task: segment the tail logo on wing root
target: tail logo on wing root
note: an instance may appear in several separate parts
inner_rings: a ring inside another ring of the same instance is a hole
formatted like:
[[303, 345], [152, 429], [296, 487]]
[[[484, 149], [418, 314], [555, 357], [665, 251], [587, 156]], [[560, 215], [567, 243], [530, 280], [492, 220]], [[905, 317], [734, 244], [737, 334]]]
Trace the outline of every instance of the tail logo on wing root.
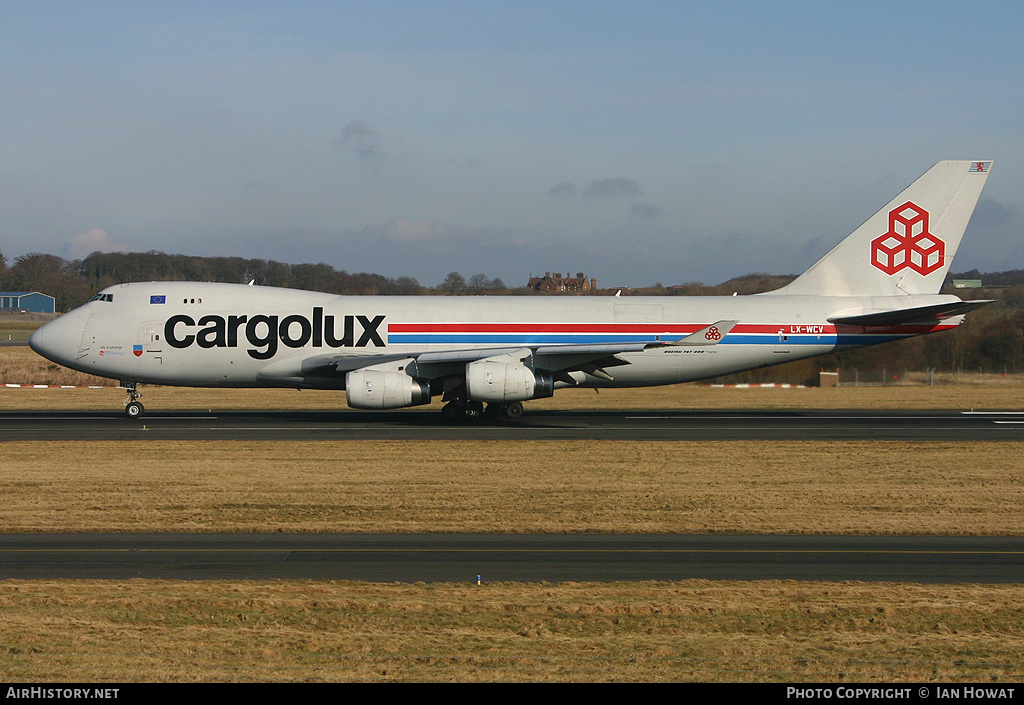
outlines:
[[873, 266], [890, 275], [895, 274], [908, 267], [921, 275], [927, 275], [941, 268], [944, 262], [945, 242], [929, 232], [929, 212], [912, 202], [908, 201], [889, 212], [889, 231], [871, 241], [871, 259]]

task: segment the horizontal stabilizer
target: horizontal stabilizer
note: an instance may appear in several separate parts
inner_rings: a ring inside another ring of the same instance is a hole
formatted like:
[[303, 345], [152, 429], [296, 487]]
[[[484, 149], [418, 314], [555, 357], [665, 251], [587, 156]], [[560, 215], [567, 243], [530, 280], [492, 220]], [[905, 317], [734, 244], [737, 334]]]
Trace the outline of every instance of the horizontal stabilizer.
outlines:
[[829, 318], [829, 322], [835, 324], [865, 326], [892, 326], [911, 323], [937, 321], [964, 314], [970, 311], [993, 302], [992, 300], [974, 300], [970, 301], [960, 301], [942, 304], [850, 316], [844, 316]]
[[668, 344], [674, 346], [703, 346], [716, 345], [737, 325], [738, 321], [734, 320], [722, 320], [705, 327], [686, 337]]

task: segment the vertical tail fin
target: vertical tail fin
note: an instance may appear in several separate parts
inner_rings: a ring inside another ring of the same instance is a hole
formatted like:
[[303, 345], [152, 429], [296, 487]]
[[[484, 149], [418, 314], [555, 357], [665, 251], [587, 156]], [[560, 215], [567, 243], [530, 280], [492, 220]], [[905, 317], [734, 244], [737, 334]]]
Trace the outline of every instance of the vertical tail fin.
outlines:
[[782, 294], [881, 296], [908, 294], [937, 294], [940, 289], [987, 178], [992, 161], [942, 161], [935, 165], [789, 285], [775, 292]]

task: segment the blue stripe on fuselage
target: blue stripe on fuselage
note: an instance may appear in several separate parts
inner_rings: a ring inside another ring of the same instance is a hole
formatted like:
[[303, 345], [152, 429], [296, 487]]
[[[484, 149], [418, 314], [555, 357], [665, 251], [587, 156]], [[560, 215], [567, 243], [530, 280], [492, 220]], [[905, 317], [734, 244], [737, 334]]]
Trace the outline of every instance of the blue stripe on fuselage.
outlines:
[[[653, 340], [651, 335], [626, 334], [622, 335], [592, 334], [487, 334], [401, 333], [388, 335], [388, 343], [399, 345], [434, 345], [441, 344], [464, 345], [491, 345], [495, 344], [515, 346], [621, 343], [649, 342]], [[898, 340], [913, 336], [894, 334], [816, 334], [804, 335], [788, 334], [786, 340], [781, 340], [777, 334], [728, 334], [718, 345], [847, 345], [861, 346]], [[661, 335], [661, 342], [665, 343], [673, 341]]]

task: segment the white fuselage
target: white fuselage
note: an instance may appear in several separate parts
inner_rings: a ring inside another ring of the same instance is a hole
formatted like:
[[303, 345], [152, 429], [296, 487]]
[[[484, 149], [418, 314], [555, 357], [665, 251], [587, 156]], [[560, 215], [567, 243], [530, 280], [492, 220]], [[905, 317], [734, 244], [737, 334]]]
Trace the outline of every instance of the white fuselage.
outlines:
[[738, 322], [717, 344], [705, 346], [656, 346], [615, 356], [623, 363], [609, 370], [612, 380], [577, 369], [568, 374], [575, 384], [585, 386], [647, 386], [698, 380], [954, 327], [962, 317], [936, 322], [883, 327], [838, 326], [828, 322], [829, 317], [959, 301], [956, 297], [935, 295], [858, 297], [771, 294], [718, 297], [419, 296], [415, 297], [341, 296], [297, 290], [215, 283], [154, 282], [113, 285], [83, 306], [41, 328], [33, 338], [33, 347], [50, 359], [77, 370], [129, 382], [187, 386], [344, 388], [344, 375], [307, 374], [311, 361], [319, 357], [409, 356], [436, 351], [639, 342], [671, 343], [722, 319]]

